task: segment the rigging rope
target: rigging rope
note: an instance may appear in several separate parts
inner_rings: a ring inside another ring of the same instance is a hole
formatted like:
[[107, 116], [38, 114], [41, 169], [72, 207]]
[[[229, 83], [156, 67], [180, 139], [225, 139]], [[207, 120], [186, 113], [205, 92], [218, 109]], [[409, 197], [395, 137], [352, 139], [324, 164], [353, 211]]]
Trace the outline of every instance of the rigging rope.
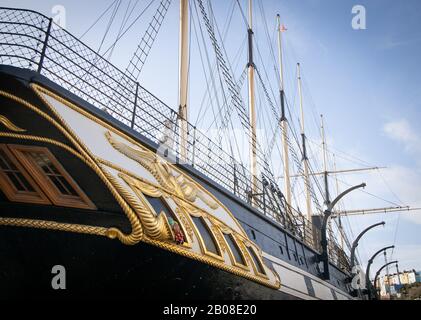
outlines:
[[138, 79], [143, 67], [150, 52], [154, 42], [159, 32], [161, 26], [171, 3], [171, 0], [162, 0], [159, 5], [154, 15], [149, 23], [148, 27], [144, 34], [131, 59], [126, 69], [126, 73], [130, 75], [134, 79]]
[[80, 41], [96, 24], [102, 19], [102, 18], [112, 7], [118, 0], [114, 0], [102, 13], [94, 22], [79, 38]]

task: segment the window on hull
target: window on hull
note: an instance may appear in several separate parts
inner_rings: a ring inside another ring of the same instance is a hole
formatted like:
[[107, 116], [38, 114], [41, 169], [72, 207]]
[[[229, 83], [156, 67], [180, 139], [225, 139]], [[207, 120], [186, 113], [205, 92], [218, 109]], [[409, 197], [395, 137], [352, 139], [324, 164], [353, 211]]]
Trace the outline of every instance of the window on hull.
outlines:
[[266, 274], [265, 273], [263, 266], [258, 257], [255, 251], [252, 247], [247, 247], [248, 251], [249, 252], [252, 259], [257, 269], [258, 273], [262, 274]]
[[241, 265], [246, 266], [246, 263], [244, 258], [235, 240], [231, 234], [225, 234], [224, 232], [224, 237], [234, 257], [236, 263]]
[[202, 238], [207, 251], [212, 253], [213, 254], [220, 256], [220, 253], [216, 244], [216, 242], [208, 226], [205, 221], [202, 217], [196, 217], [192, 216], [192, 219], [199, 233]]
[[[0, 161], [3, 183], [2, 188], [9, 200], [23, 202], [53, 204], [59, 206], [71, 207], [89, 209], [95, 209], [95, 206], [61, 165], [54, 156], [47, 148], [30, 146], [14, 145], [0, 145], [1, 154]], [[10, 191], [14, 189], [26, 195], [26, 197], [10, 197]], [[27, 197], [31, 193], [44, 201], [38, 201]], [[5, 183], [8, 178], [9, 184]]]
[[0, 187], [8, 199], [15, 202], [24, 202], [42, 204], [51, 204], [51, 203], [46, 196], [37, 185], [28, 173], [24, 169], [7, 147], [6, 145], [0, 145]]

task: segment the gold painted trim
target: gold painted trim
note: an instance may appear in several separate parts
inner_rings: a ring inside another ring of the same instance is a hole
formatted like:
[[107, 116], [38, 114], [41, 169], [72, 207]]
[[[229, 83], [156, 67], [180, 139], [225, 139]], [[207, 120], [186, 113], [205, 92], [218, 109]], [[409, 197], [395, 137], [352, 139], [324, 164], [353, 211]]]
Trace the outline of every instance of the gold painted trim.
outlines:
[[[95, 162], [80, 140], [70, 129], [66, 130], [50, 116], [37, 108], [37, 107], [23, 99], [10, 93], [0, 90], [0, 95], [14, 101], [36, 113], [54, 125], [60, 132], [64, 134], [67, 139], [78, 149], [83, 157], [86, 164], [90, 166], [99, 177], [100, 177], [116, 199], [130, 221], [132, 227], [132, 231], [129, 235], [125, 234], [120, 230], [116, 228], [110, 228], [107, 235], [111, 238], [118, 238], [123, 243], [132, 245], [137, 243], [141, 240], [143, 233], [139, 220], [134, 212], [119, 194], [110, 181], [106, 177], [99, 167]], [[40, 98], [55, 114], [59, 120], [67, 126], [66, 122], [62, 118], [38, 91], [34, 90]], [[35, 85], [31, 85], [31, 87], [38, 87]]]
[[[58, 95], [36, 84], [31, 84], [31, 86], [37, 94], [50, 108], [59, 120], [63, 123], [68, 129], [69, 127], [62, 117], [56, 111], [42, 95], [41, 92], [57, 100], [70, 108], [75, 111], [81, 114], [90, 120], [102, 126], [117, 135], [133, 144], [142, 149], [146, 149], [146, 147], [140, 144], [129, 136], [121, 132], [115, 128], [104, 121], [94, 116], [90, 113], [77, 106]], [[212, 194], [207, 192], [201, 185], [194, 180], [189, 178], [190, 182], [196, 185], [199, 189], [210, 197], [211, 197], [213, 201], [223, 208], [232, 219], [244, 236], [246, 236], [246, 232], [244, 230], [241, 225], [228, 209]], [[90, 152], [84, 143], [75, 135], [71, 129], [68, 131], [73, 134], [77, 142], [79, 142], [80, 146], [84, 148], [88, 154], [95, 158]], [[175, 166], [172, 166], [172, 169], [176, 171], [177, 173], [185, 175], [183, 171]], [[153, 152], [149, 150], [149, 148], [148, 151]]]
[[46, 229], [59, 231], [63, 231], [75, 233], [95, 235], [100, 236], [109, 237], [109, 233], [110, 229], [103, 227], [83, 225], [77, 224], [61, 223], [52, 221], [38, 220], [34, 219], [14, 218], [10, 218], [0, 217], [0, 225], [5, 226], [26, 227], [40, 229]]
[[[46, 94], [56, 99], [72, 109], [113, 132], [137, 146], [144, 147], [129, 137], [84, 110], [83, 110], [57, 95], [37, 85], [33, 84], [31, 86], [37, 94], [52, 111], [59, 120], [66, 126], [67, 130], [64, 130], [60, 125], [55, 124], [80, 151], [83, 156], [86, 157], [95, 171], [101, 178], [114, 195], [128, 217], [132, 225], [132, 233], [129, 235], [124, 235], [117, 229], [113, 229], [114, 232], [108, 236], [114, 237], [118, 237], [123, 243], [132, 244], [142, 241], [170, 251], [208, 264], [230, 272], [243, 277], [272, 288], [278, 289], [280, 285], [279, 281], [272, 283], [266, 278], [260, 277], [249, 273], [237, 267], [228, 265], [217, 259], [187, 250], [186, 248], [167, 241], [154, 240], [142, 232], [142, 227], [136, 214], [127, 203], [123, 197], [119, 196], [118, 192], [113, 185], [116, 181], [110, 181], [110, 176], [106, 176], [101, 165], [95, 163], [95, 158], [84, 144], [74, 133], [60, 115], [40, 93]], [[221, 205], [224, 210], [230, 215], [242, 234], [237, 234], [242, 238], [247, 238], [245, 231], [229, 210], [211, 194], [209, 195], [214, 201]], [[181, 170], [173, 166], [172, 169], [180, 174], [185, 174]], [[202, 191], [204, 190], [202, 186], [193, 180], [192, 180]], [[44, 113], [32, 106], [38, 114]], [[277, 274], [273, 272], [274, 276], [278, 279]], [[25, 101], [16, 97], [16, 98], [22, 100], [25, 105]], [[54, 120], [49, 122], [55, 122]]]
[[21, 128], [17, 126], [11, 121], [6, 117], [2, 115], [0, 115], [0, 124], [2, 124], [8, 129], [15, 132], [25, 132], [26, 130]]
[[[203, 209], [195, 204], [187, 201], [180, 196], [180, 195], [165, 189], [161, 186], [143, 178], [132, 172], [130, 172], [123, 168], [107, 160], [103, 159], [99, 157], [95, 157], [97, 162], [111, 168], [124, 174], [134, 179], [138, 180], [142, 183], [156, 189], [159, 189], [163, 195], [167, 194], [167, 195], [171, 196], [178, 206], [186, 207], [190, 214], [194, 216], [200, 216], [203, 212], [212, 219], [215, 220], [219, 227], [223, 228], [227, 230], [232, 230], [239, 236], [244, 239], [248, 239], [248, 238], [234, 230], [223, 221], [216, 217], [209, 214]], [[145, 193], [147, 194], [147, 190]]]

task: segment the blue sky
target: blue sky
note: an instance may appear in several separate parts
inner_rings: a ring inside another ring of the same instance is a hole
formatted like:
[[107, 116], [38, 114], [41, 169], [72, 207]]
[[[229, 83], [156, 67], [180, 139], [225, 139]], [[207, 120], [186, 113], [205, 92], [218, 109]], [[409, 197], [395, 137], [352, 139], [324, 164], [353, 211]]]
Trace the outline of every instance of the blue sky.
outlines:
[[[291, 103], [293, 117], [298, 117], [296, 97], [295, 63], [300, 62], [302, 66], [307, 134], [312, 141], [313, 160], [320, 162], [318, 115], [323, 112], [326, 122], [329, 150], [337, 154], [337, 167], [343, 169], [372, 165], [388, 167], [378, 172], [340, 176], [339, 188], [343, 190], [349, 185], [367, 182], [366, 191], [392, 202], [391, 204], [360, 191], [348, 196], [345, 201], [346, 208], [365, 208], [391, 206], [395, 203], [421, 207], [421, 129], [419, 125], [421, 118], [421, 77], [419, 57], [421, 57], [421, 2], [417, 0], [396, 1], [390, 0], [277, 0], [261, 0], [264, 6], [270, 36], [275, 32], [275, 14], [279, 13], [288, 30], [284, 35], [285, 72], [287, 97]], [[421, 269], [421, 212], [397, 214], [393, 213], [350, 218], [344, 223], [349, 233], [356, 235], [368, 225], [383, 220], [387, 222], [386, 227], [373, 230], [361, 241], [359, 249], [361, 260], [365, 263], [378, 248], [395, 243], [394, 258], [400, 260], [401, 269]], [[178, 56], [178, 1], [173, 2], [155, 45], [139, 80], [147, 88], [171, 106], [177, 106]], [[82, 35], [112, 1], [2, 0], [2, 5], [34, 9], [50, 16], [54, 5], [63, 5], [66, 11], [66, 28], [76, 36]], [[110, 60], [120, 68], [125, 68], [158, 2], [158, 0], [115, 49]], [[193, 33], [190, 84], [190, 119], [196, 119], [205, 88], [205, 84], [197, 45]], [[231, 62], [239, 62], [235, 74], [239, 76], [246, 62], [246, 50], [234, 61], [234, 56], [247, 33], [237, 6], [227, 36], [226, 47]], [[277, 82], [258, 4], [256, 0], [255, 32], [258, 45], [272, 82], [271, 87], [276, 90]], [[98, 48], [110, 15], [108, 14], [82, 39], [94, 49]], [[351, 27], [352, 7], [359, 4], [366, 8], [366, 30], [355, 30]], [[234, 4], [230, 1], [213, 1], [213, 8], [221, 30], [229, 9]], [[107, 48], [115, 37], [122, 18], [118, 16], [102, 48]], [[123, 0], [120, 10], [122, 15], [130, 0]], [[150, 1], [140, 0], [138, 8], [139, 12]], [[373, 269], [384, 261], [378, 258]], [[246, 12], [246, 2], [241, 0], [242, 7]], [[333, 177], [330, 182], [333, 189], [335, 181]], [[200, 125], [206, 128], [205, 122]], [[212, 114], [206, 113], [205, 118]]]

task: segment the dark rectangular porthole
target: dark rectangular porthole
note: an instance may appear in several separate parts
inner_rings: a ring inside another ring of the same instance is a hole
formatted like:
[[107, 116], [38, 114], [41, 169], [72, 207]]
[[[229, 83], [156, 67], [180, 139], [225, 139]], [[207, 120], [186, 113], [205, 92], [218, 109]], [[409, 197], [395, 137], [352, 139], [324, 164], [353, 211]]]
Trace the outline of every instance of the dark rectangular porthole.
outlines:
[[246, 264], [239, 248], [236, 242], [231, 234], [225, 234], [224, 232], [224, 235], [225, 239], [229, 246], [234, 256], [235, 261], [239, 264], [246, 265]]
[[162, 198], [158, 197], [151, 197], [144, 194], [145, 198], [146, 198], [153, 208], [156, 214], [158, 215], [162, 212], [164, 212], [168, 218], [172, 218], [175, 219], [175, 217], [171, 210], [169, 208], [164, 202]]
[[248, 251], [250, 254], [256, 267], [258, 272], [262, 274], [265, 274], [264, 268], [263, 267], [255, 252], [251, 247], [247, 247]]
[[202, 238], [207, 251], [208, 251], [215, 254], [216, 255], [220, 255], [220, 254], [213, 236], [206, 223], [202, 217], [196, 217], [192, 216], [192, 219], [198, 230]]

